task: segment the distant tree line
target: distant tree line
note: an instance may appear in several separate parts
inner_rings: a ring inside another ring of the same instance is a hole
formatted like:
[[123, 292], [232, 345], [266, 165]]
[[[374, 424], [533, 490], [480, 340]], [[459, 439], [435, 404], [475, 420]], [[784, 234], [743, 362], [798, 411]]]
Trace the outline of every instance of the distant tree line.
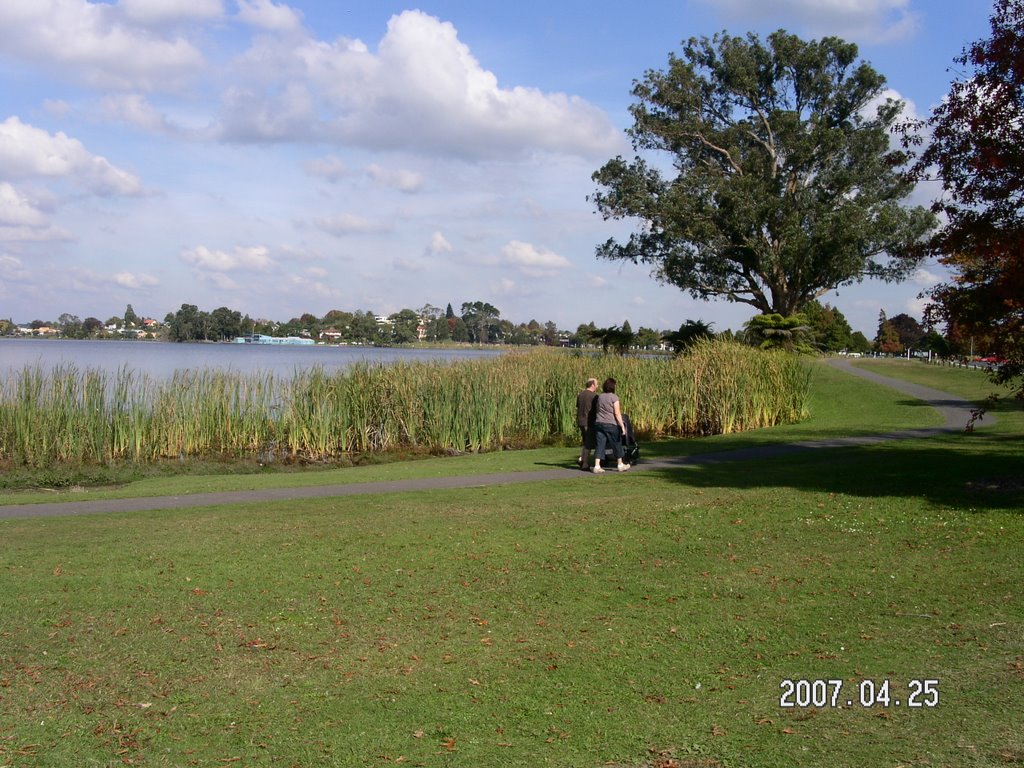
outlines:
[[[388, 346], [421, 343], [456, 343], [596, 347], [608, 352], [663, 349], [683, 352], [702, 338], [722, 337], [765, 348], [780, 348], [802, 353], [869, 352], [904, 355], [908, 350], [929, 352], [942, 357], [989, 353], [993, 340], [975, 330], [968, 334], [952, 323], [944, 335], [907, 314], [881, 315], [873, 341], [853, 329], [839, 308], [813, 300], [794, 315], [765, 314], [752, 317], [740, 330], [716, 332], [712, 324], [688, 319], [674, 331], [660, 331], [642, 326], [634, 332], [628, 320], [613, 326], [598, 326], [593, 322], [579, 325], [575, 331], [559, 330], [554, 321], [515, 323], [502, 317], [498, 308], [484, 301], [464, 302], [457, 313], [449, 302], [444, 310], [429, 304], [417, 310], [403, 309], [384, 318], [368, 310], [347, 311], [334, 309], [319, 317], [308, 312], [284, 322], [253, 318], [224, 306], [207, 312], [192, 304], [182, 304], [178, 310], [166, 315], [161, 325], [138, 316], [129, 303], [123, 315], [102, 320], [63, 313], [55, 322], [33, 321], [30, 328], [56, 327], [64, 338], [98, 338], [142, 335], [177, 342], [221, 342], [252, 334], [304, 337], [327, 343]], [[11, 320], [0, 320], [0, 336], [17, 334], [17, 328]]]

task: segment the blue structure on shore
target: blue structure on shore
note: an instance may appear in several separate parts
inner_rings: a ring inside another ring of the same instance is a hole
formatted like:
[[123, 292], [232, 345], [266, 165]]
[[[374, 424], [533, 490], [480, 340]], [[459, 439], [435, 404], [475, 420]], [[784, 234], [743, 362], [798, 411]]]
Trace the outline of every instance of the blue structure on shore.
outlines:
[[294, 337], [273, 337], [260, 334], [246, 336], [236, 337], [234, 343], [241, 344], [287, 345], [312, 345], [316, 342], [310, 338]]

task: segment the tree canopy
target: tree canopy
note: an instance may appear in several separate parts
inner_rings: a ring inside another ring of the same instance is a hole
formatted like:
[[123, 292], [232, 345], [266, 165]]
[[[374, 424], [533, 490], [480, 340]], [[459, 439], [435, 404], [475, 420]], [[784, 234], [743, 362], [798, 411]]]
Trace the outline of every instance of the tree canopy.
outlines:
[[[651, 264], [657, 277], [703, 299], [720, 296], [751, 305], [766, 314], [792, 315], [810, 301], [835, 288], [870, 276], [892, 281], [906, 277], [921, 257], [910, 248], [934, 226], [934, 216], [923, 208], [903, 205], [913, 183], [900, 172], [909, 156], [890, 145], [889, 131], [903, 108], [900, 102], [882, 99], [885, 79], [866, 63], [857, 63], [857, 46], [832, 37], [806, 42], [781, 30], [770, 35], [765, 45], [757, 36], [694, 38], [684, 45], [680, 56], [670, 55], [666, 71], [651, 71], [634, 84], [633, 127], [629, 132], [637, 156], [628, 161], [620, 156], [608, 162], [592, 176], [600, 189], [590, 197], [606, 219], [640, 219], [640, 227], [624, 244], [611, 239], [596, 249], [599, 257]], [[674, 175], [668, 176], [645, 155], [668, 156]]]
[[951, 85], [949, 94], [926, 121], [903, 126], [906, 146], [922, 145], [924, 133], [932, 136], [913, 169], [915, 178], [938, 175], [945, 195], [933, 205], [933, 211], [944, 214], [948, 223], [929, 240], [927, 251], [953, 270], [955, 278], [932, 289], [928, 321], [946, 321], [952, 335], [992, 339], [993, 351], [1008, 360], [999, 373], [1003, 381], [1024, 375], [1024, 33], [1024, 2], [1020, 0], [995, 0], [990, 38], [973, 43], [955, 62], [974, 71]]
[[828, 304], [822, 304], [816, 300], [808, 303], [802, 310], [813, 335], [813, 342], [819, 349], [830, 352], [837, 352], [850, 349], [853, 344], [853, 331], [848, 321], [839, 309]]
[[662, 339], [671, 345], [676, 353], [683, 353], [703, 339], [714, 339], [713, 323], [709, 323], [699, 320], [687, 319], [677, 330], [663, 335]]

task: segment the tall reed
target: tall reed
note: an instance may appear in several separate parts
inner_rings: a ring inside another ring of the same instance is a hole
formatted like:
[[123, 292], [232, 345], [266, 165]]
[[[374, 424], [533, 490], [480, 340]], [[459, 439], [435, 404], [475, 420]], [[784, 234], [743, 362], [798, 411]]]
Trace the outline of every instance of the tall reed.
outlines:
[[723, 342], [704, 342], [678, 358], [602, 357], [556, 350], [511, 353], [494, 359], [453, 362], [403, 362], [386, 365], [358, 364], [344, 372], [328, 373], [320, 368], [295, 371], [291, 377], [215, 370], [184, 370], [161, 382], [123, 368], [115, 375], [63, 365], [50, 370], [30, 366], [0, 382], [0, 460], [38, 468], [56, 462], [99, 463], [114, 461], [148, 462], [164, 458], [220, 456], [333, 460], [347, 455], [411, 449], [436, 453], [488, 450], [576, 439], [575, 398], [587, 377], [616, 377], [623, 405], [641, 438], [729, 433], [794, 421], [805, 416], [811, 369], [797, 357]]

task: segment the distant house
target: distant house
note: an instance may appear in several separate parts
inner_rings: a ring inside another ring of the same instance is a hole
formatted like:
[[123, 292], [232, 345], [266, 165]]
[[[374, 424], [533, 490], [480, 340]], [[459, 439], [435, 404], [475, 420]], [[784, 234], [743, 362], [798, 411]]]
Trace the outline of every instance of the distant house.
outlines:
[[18, 331], [19, 335], [27, 335], [45, 337], [57, 336], [61, 335], [61, 330], [47, 326], [42, 326], [38, 328], [33, 328], [30, 326], [18, 326]]
[[337, 341], [341, 339], [343, 335], [341, 331], [332, 328], [321, 331], [319, 335], [320, 339], [325, 339], [331, 341]]
[[315, 343], [311, 338], [291, 337], [274, 337], [259, 334], [250, 336], [236, 337], [234, 343], [243, 344], [285, 345], [311, 345]]

